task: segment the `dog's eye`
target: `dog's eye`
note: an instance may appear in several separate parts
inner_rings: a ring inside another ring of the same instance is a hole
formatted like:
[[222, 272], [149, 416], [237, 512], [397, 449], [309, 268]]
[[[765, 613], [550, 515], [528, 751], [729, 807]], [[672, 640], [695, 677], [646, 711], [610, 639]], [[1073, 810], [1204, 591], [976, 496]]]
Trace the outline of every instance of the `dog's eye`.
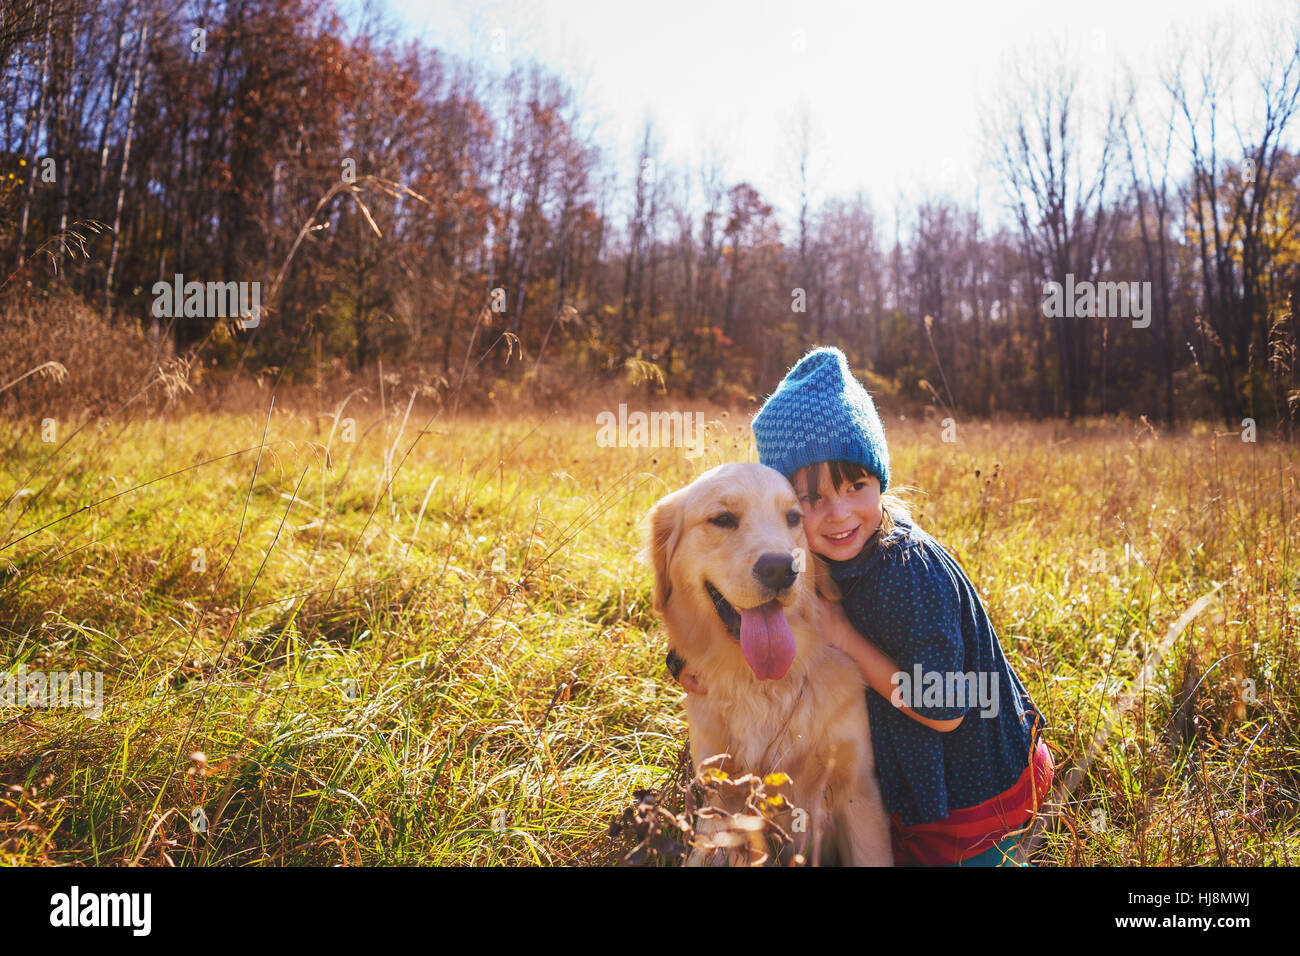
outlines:
[[731, 512], [724, 512], [709, 519], [711, 523], [719, 527], [727, 529], [733, 529], [738, 527], [739, 521], [736, 515]]
[[790, 527], [795, 527], [800, 523], [802, 516], [800, 512], [793, 510], [787, 514], [787, 522]]

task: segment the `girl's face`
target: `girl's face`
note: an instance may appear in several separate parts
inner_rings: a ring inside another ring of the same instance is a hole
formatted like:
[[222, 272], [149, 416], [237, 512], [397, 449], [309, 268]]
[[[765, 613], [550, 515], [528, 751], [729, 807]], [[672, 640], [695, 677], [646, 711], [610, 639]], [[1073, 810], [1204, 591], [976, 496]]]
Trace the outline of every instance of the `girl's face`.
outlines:
[[811, 467], [819, 468], [816, 497], [809, 494], [806, 468], [797, 473], [793, 481], [804, 515], [804, 526], [811, 550], [829, 559], [843, 561], [856, 557], [880, 525], [882, 518], [879, 480], [873, 475], [864, 475], [856, 479], [843, 481], [839, 488], [834, 488], [827, 463], [823, 462]]

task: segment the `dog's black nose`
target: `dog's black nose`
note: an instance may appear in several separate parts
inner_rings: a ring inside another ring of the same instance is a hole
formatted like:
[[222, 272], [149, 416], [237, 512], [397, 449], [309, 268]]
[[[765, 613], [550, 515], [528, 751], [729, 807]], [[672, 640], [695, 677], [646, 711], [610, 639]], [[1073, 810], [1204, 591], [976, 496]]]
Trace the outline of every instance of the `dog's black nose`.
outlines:
[[791, 555], [774, 553], [760, 556], [753, 566], [753, 574], [761, 583], [774, 592], [780, 592], [791, 586], [796, 579], [797, 573], [793, 566], [793, 559]]

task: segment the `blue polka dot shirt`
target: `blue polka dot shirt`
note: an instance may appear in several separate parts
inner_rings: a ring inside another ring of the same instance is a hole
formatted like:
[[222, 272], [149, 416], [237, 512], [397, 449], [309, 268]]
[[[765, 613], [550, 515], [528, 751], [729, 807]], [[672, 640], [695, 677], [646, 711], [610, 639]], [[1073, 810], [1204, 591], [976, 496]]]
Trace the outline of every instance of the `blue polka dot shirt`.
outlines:
[[978, 594], [958, 564], [930, 535], [901, 516], [895, 516], [895, 526], [883, 542], [878, 536], [854, 559], [826, 562], [843, 595], [843, 604], [850, 622], [877, 647], [894, 659], [906, 680], [899, 684], [898, 696], [916, 713], [933, 720], [964, 719], [956, 730], [945, 733], [921, 725], [871, 688], [866, 691], [872, 741], [885, 804], [907, 826], [939, 821], [958, 809], [972, 807], [1013, 787], [1026, 768], [1044, 720], [1008, 662]]

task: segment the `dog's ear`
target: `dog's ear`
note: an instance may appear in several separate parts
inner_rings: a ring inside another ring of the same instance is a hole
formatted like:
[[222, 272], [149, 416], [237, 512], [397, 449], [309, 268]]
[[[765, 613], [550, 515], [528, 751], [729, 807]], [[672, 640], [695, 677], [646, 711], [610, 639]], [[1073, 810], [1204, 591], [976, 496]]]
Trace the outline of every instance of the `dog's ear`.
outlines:
[[811, 554], [813, 571], [813, 579], [817, 595], [829, 600], [840, 600], [842, 596], [837, 584], [832, 577], [828, 566], [823, 559], [815, 554]]
[[671, 594], [672, 587], [669, 569], [672, 554], [680, 537], [682, 516], [681, 511], [682, 500], [679, 492], [674, 492], [661, 499], [651, 510], [648, 517], [648, 530], [646, 544], [641, 556], [653, 567], [655, 578], [654, 607], [657, 612], [663, 612]]

